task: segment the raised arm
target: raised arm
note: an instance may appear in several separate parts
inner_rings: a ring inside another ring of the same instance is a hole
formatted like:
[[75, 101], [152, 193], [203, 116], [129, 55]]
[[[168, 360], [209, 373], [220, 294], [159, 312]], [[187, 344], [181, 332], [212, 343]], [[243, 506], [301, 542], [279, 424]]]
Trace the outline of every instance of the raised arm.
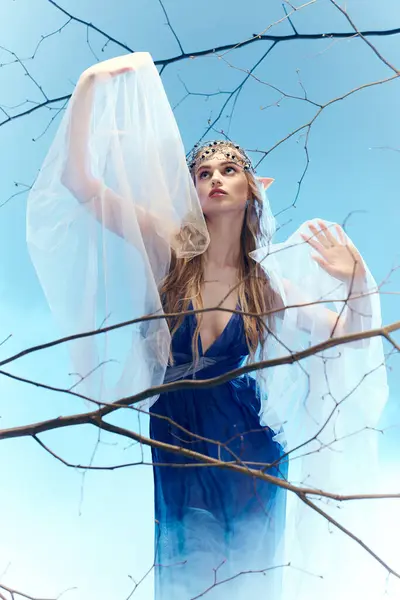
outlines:
[[71, 114], [68, 132], [68, 152], [61, 178], [62, 183], [93, 216], [107, 228], [121, 237], [135, 239], [135, 231], [131, 230], [137, 222], [144, 238], [152, 237], [159, 239], [158, 243], [162, 245], [163, 239], [158, 234], [166, 224], [149, 210], [145, 210], [142, 206], [135, 206], [133, 202], [128, 203], [124, 197], [109, 187], [101, 180], [95, 177], [92, 171], [90, 152], [90, 133], [95, 90], [96, 86], [104, 79], [117, 77], [134, 70], [134, 66], [121, 66], [121, 58], [104, 61], [90, 68], [81, 75], [71, 101]]

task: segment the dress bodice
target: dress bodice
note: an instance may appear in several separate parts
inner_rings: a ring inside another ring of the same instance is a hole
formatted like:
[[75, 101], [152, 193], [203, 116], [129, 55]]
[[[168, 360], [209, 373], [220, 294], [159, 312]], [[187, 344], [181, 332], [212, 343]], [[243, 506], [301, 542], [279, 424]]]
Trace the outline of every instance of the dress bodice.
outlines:
[[[199, 361], [195, 376], [198, 379], [204, 379], [216, 376], [235, 368], [239, 367], [249, 353], [245, 333], [243, 319], [240, 314], [232, 313], [231, 317], [221, 333], [204, 353], [200, 336], [198, 341]], [[197, 322], [195, 313], [186, 316], [172, 339], [172, 352], [175, 362], [174, 366], [167, 369], [165, 381], [193, 377], [193, 369], [192, 341]], [[188, 310], [194, 310], [191, 302]]]

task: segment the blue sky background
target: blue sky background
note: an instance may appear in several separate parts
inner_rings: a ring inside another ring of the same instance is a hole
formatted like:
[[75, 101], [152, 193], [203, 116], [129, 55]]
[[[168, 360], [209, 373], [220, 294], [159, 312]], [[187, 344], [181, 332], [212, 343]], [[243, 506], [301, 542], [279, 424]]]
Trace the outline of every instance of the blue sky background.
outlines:
[[[153, 508], [151, 467], [142, 466], [111, 472], [79, 472], [61, 465], [30, 439], [16, 439], [0, 443], [1, 492], [0, 497], [0, 581], [42, 597], [52, 597], [75, 585], [64, 597], [79, 600], [125, 599], [134, 586], [129, 576], [139, 580], [152, 563]], [[311, 162], [295, 207], [283, 213], [280, 237], [286, 237], [306, 219], [320, 217], [342, 223], [351, 212], [347, 230], [380, 283], [400, 261], [399, 226], [400, 121], [398, 115], [400, 80], [361, 91], [325, 109], [312, 127], [308, 148]], [[262, 82], [268, 82], [290, 94], [302, 96], [299, 79], [312, 100], [323, 104], [365, 83], [387, 78], [393, 74], [361, 39], [326, 40], [279, 43], [257, 69], [239, 94], [232, 117], [232, 100], [228, 104], [216, 126], [249, 150], [266, 150], [315, 114], [315, 108], [301, 100], [280, 99], [280, 95]], [[58, 336], [28, 255], [25, 240], [26, 193], [7, 199], [19, 189], [14, 183], [32, 183], [56, 131], [59, 117], [43, 133], [55, 111], [42, 110], [0, 127], [0, 244], [0, 340], [12, 335], [0, 348], [0, 359], [30, 345], [46, 341]], [[271, 42], [259, 42], [227, 53], [222, 60], [212, 56], [175, 63], [164, 71], [163, 80], [188, 151], [218, 114], [227, 95], [244, 79], [246, 71], [264, 55]], [[221, 1], [165, 0], [164, 5], [187, 53], [247, 39], [285, 16], [279, 0]], [[155, 60], [179, 54], [179, 48], [167, 24], [158, 0], [70, 0], [61, 4], [73, 14], [96, 25], [137, 51], [149, 51]], [[87, 43], [86, 26], [72, 22], [66, 28], [43, 41], [34, 59], [25, 64], [50, 98], [70, 93], [81, 72], [96, 60]], [[5, 48], [25, 59], [32, 55], [42, 35], [51, 34], [68, 20], [46, 0], [0, 0], [0, 64], [14, 61]], [[0, 384], [0, 427], [8, 427], [83, 410], [75, 401], [1, 379]], [[141, 459], [140, 449], [102, 435], [100, 445], [94, 428], [85, 427], [46, 434], [42, 439], [71, 463], [88, 463], [96, 447], [95, 464], [113, 464]], [[270, 154], [257, 171], [259, 175], [272, 176], [276, 181], [268, 193], [275, 214], [292, 204], [305, 164], [304, 137], [296, 136]], [[347, 10], [360, 30], [400, 27], [400, 7], [397, 0], [347, 0]], [[0, 104], [3, 108], [44, 100], [40, 91], [19, 64], [7, 64], [0, 69]], [[57, 385], [71, 383], [65, 372], [66, 348], [19, 360], [8, 371]], [[328, 0], [320, 0], [294, 14], [293, 21], [299, 32], [313, 33], [350, 30], [350, 25]], [[397, 461], [400, 380], [398, 356], [390, 362], [391, 398], [382, 420], [382, 427], [392, 427], [382, 439], [381, 454], [387, 466]], [[395, 271], [384, 286], [382, 300], [384, 323], [399, 320], [400, 273]], [[369, 38], [391, 63], [400, 68], [400, 35], [384, 38]], [[100, 34], [89, 32], [92, 49], [101, 60], [125, 52], [111, 42], [102, 53], [105, 40]], [[138, 589], [133, 598], [151, 598], [151, 576]], [[270, 28], [270, 34], [287, 35], [293, 32], [287, 20]], [[124, 420], [134, 425], [133, 415]], [[6, 109], [12, 114], [21, 109]]]

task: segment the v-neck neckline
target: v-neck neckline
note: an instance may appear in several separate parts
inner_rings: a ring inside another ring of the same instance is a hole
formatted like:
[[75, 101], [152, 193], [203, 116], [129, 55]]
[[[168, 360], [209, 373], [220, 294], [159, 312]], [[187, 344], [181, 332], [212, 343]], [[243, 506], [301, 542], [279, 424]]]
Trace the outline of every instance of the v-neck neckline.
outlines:
[[[206, 355], [216, 344], [223, 336], [226, 332], [228, 328], [233, 320], [238, 314], [233, 312], [230, 317], [224, 328], [207, 349], [204, 353], [203, 347], [203, 343], [201, 337], [201, 333], [199, 330], [199, 343], [202, 357]], [[196, 327], [198, 322], [197, 320], [197, 316], [194, 312], [193, 316], [195, 323]], [[190, 301], [191, 306], [194, 311], [194, 306], [192, 301]], [[239, 309], [239, 303], [237, 303], [235, 311]]]

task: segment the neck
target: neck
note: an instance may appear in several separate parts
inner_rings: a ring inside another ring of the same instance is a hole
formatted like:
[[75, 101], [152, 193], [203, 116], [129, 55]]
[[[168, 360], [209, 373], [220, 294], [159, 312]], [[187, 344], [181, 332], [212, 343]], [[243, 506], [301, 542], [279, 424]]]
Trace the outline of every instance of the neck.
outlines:
[[243, 219], [238, 219], [236, 215], [223, 214], [211, 219], [207, 219], [207, 225], [210, 236], [210, 242], [204, 256], [205, 260], [205, 266], [213, 266], [219, 268], [237, 268], [240, 262], [241, 244], [241, 235], [243, 223]]

